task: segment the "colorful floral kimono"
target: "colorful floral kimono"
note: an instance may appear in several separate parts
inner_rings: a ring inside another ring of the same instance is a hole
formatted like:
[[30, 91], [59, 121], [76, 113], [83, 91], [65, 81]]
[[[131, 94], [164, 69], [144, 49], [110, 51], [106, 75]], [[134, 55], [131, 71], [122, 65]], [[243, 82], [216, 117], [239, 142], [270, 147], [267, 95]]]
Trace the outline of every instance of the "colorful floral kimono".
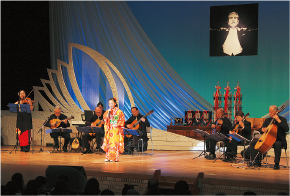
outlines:
[[119, 153], [123, 153], [124, 151], [124, 134], [123, 130], [125, 122], [125, 117], [123, 113], [119, 108], [115, 107], [115, 108], [111, 110], [109, 118], [108, 117], [108, 111], [105, 112], [103, 116], [105, 123], [104, 127], [105, 131], [104, 141], [102, 147], [102, 148], [106, 153], [106, 159], [110, 160], [111, 161], [119, 161]]

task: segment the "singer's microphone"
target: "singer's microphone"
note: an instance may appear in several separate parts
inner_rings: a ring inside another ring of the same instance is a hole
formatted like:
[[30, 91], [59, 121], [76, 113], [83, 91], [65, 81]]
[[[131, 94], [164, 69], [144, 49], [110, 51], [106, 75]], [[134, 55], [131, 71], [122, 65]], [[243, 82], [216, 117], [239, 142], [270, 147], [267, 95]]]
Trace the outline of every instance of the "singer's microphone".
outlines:
[[110, 113], [112, 109], [110, 106], [110, 109], [108, 111], [108, 117], [110, 117]]

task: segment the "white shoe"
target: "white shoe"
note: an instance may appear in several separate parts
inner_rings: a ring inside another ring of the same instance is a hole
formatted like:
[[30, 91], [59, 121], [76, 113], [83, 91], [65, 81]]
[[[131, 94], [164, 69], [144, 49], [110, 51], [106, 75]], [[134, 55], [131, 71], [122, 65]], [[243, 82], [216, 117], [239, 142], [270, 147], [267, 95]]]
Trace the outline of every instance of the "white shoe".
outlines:
[[108, 160], [111, 162], [113, 162], [113, 160]]
[[107, 162], [110, 160], [106, 159], [103, 161]]

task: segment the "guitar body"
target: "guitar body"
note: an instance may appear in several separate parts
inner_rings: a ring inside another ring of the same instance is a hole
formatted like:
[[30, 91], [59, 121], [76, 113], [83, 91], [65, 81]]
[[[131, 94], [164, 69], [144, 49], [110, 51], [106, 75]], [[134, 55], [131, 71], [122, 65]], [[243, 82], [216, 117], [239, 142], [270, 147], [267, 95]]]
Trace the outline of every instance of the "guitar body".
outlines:
[[[96, 121], [92, 123], [95, 127], [102, 127], [102, 126], [101, 122], [104, 120], [97, 119]], [[96, 134], [94, 133], [89, 133], [90, 136], [94, 136]]]
[[263, 133], [263, 134], [259, 139], [255, 146], [255, 150], [256, 149], [263, 154], [270, 150], [275, 142], [276, 141], [277, 133], [278, 128], [276, 124], [271, 124], [267, 127], [267, 131]]
[[[54, 127], [50, 127], [53, 129], [58, 127], [61, 123], [62, 122], [65, 120], [53, 119], [51, 121], [50, 119], [50, 124], [55, 123], [55, 126]], [[68, 120], [74, 119], [74, 116], [72, 116], [68, 118], [66, 119]]]
[[74, 149], [78, 149], [80, 145], [79, 146], [79, 142], [78, 138], [75, 138], [72, 143], [72, 146], [70, 146]]
[[138, 123], [141, 121], [135, 120], [129, 125], [132, 125], [132, 129], [137, 130], [139, 128], [140, 124]]
[[92, 123], [93, 125], [97, 127], [101, 127], [102, 126], [101, 122], [103, 121], [99, 119], [96, 120], [96, 121]]
[[[139, 120], [135, 120], [129, 125], [132, 125], [132, 129], [137, 130], [139, 128], [141, 120], [141, 117]], [[153, 110], [149, 111], [145, 116], [144, 114], [143, 118], [147, 117], [147, 116], [152, 114], [154, 111]]]
[[55, 123], [55, 126], [50, 128], [52, 128], [52, 129], [56, 128], [60, 125], [62, 121], [58, 119], [53, 119], [49, 122], [52, 123], [50, 124]]
[[[255, 150], [256, 149], [263, 154], [270, 150], [275, 142], [276, 141], [278, 128], [276, 124], [273, 124], [274, 120], [273, 118], [270, 123], [267, 128], [267, 129], [259, 139], [255, 146]], [[284, 110], [285, 109], [285, 105], [280, 106], [282, 107], [275, 113], [277, 114]]]

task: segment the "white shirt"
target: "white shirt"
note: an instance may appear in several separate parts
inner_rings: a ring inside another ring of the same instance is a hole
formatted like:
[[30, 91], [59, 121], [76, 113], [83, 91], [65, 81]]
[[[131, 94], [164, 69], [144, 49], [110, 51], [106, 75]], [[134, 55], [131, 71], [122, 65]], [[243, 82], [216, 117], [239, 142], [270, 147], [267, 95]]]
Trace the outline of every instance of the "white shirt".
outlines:
[[223, 45], [223, 51], [226, 55], [227, 54], [231, 56], [234, 55], [234, 56], [242, 52], [243, 49], [240, 44], [237, 33], [237, 28], [234, 29], [230, 28], [228, 35]]

